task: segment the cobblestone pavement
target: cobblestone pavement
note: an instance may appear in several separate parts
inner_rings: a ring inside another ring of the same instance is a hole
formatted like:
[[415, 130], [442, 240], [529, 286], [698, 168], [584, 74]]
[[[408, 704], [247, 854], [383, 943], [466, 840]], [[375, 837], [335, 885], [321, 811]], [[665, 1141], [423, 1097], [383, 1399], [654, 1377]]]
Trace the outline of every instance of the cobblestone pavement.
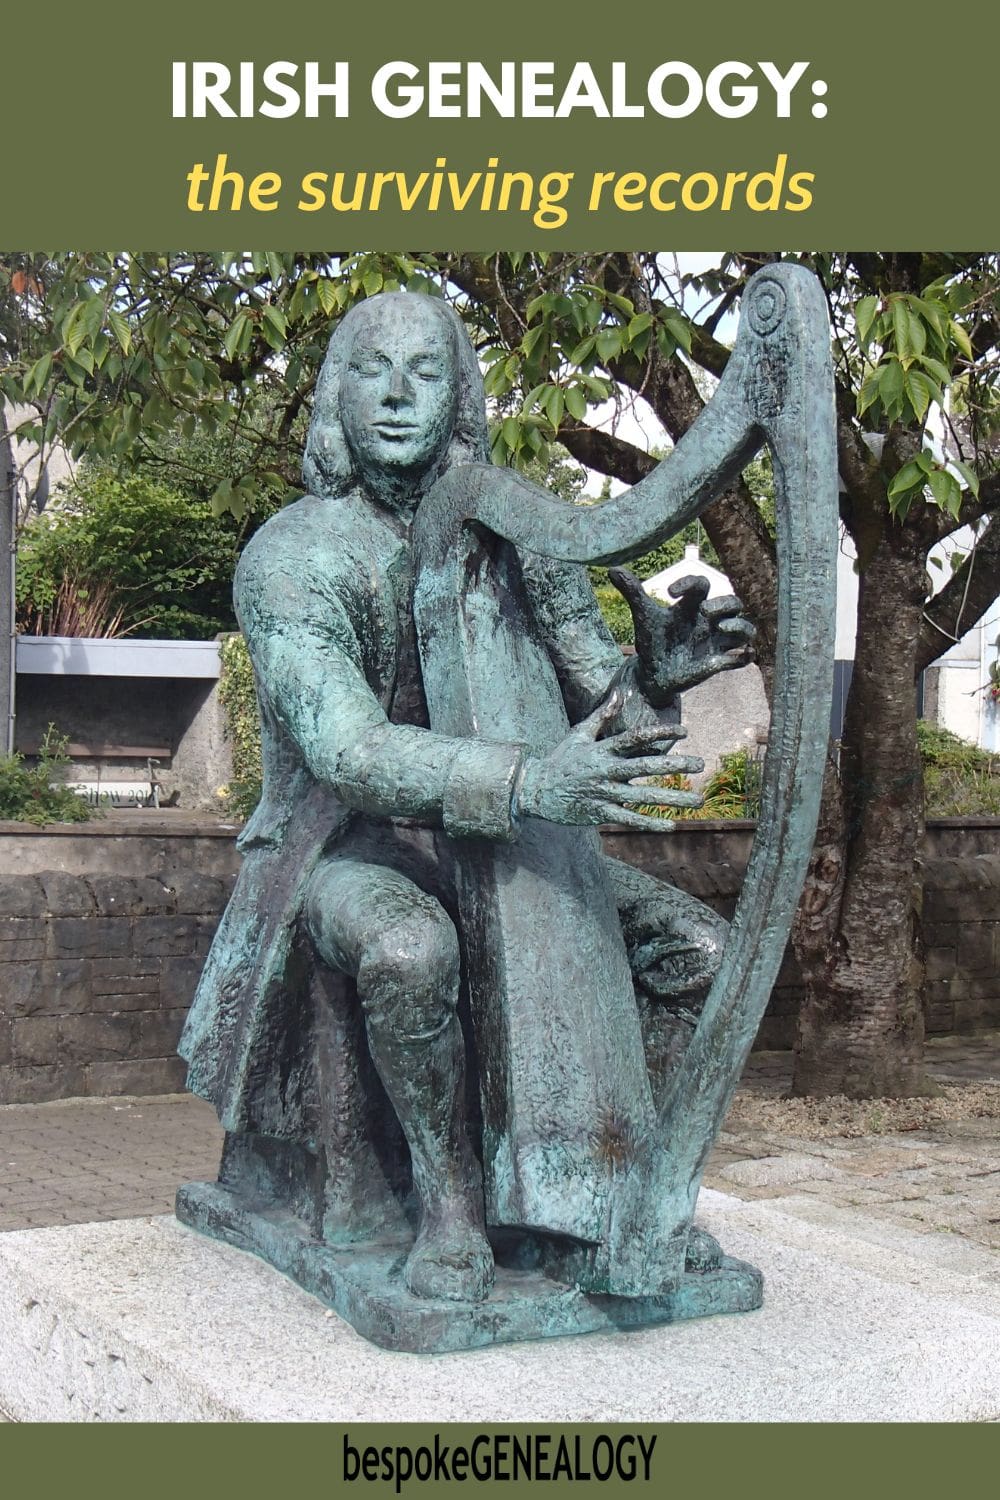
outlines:
[[[851, 1136], [826, 1133], [819, 1139], [772, 1126], [727, 1128], [721, 1133], [704, 1178], [706, 1185], [748, 1199], [769, 1198], [783, 1212], [812, 1222], [857, 1231], [860, 1212], [873, 1246], [902, 1231], [917, 1254], [921, 1243], [914, 1235], [933, 1235], [938, 1244], [924, 1243], [927, 1254], [961, 1263], [963, 1242], [1000, 1253], [1000, 1120], [996, 1112], [1000, 1067], [1000, 1030], [971, 1036], [935, 1038], [927, 1045], [928, 1070], [935, 1083], [967, 1085], [968, 1113], [925, 1126], [918, 1124], [921, 1100], [913, 1104], [912, 1119], [902, 1131], [882, 1128], [889, 1110], [875, 1100], [862, 1107], [865, 1133]], [[740, 1090], [743, 1094], [778, 1100], [788, 1081], [789, 1054], [761, 1053], [752, 1058]], [[950, 1251], [941, 1241], [951, 1235]]]
[[[706, 1174], [706, 1185], [747, 1198], [781, 1198], [790, 1211], [811, 1219], [859, 1208], [912, 1231], [963, 1236], [1000, 1252], [1000, 1156], [997, 1118], [974, 1117], [898, 1134], [877, 1133], [877, 1106], [873, 1107], [871, 1134], [809, 1140], [772, 1127], [723, 1131]], [[215, 1177], [222, 1136], [211, 1107], [189, 1095], [75, 1100], [49, 1104], [0, 1107], [0, 1231], [169, 1213], [178, 1183]], [[936, 1039], [928, 1047], [931, 1074], [940, 1081], [1000, 1081], [1000, 1031], [972, 1037]], [[791, 1076], [789, 1053], [756, 1053], [752, 1057], [741, 1089], [777, 1098]]]

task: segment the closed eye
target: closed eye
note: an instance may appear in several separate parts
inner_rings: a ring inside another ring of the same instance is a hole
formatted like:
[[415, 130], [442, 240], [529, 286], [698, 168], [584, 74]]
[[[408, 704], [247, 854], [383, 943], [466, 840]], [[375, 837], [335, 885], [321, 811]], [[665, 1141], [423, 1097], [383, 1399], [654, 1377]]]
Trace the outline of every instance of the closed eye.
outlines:
[[419, 357], [410, 362], [409, 367], [410, 373], [420, 379], [429, 381], [442, 379], [445, 373], [442, 367], [437, 361], [423, 357]]
[[390, 363], [386, 358], [375, 355], [371, 355], [360, 358], [352, 359], [349, 365], [351, 372], [366, 377], [374, 377], [382, 374]]

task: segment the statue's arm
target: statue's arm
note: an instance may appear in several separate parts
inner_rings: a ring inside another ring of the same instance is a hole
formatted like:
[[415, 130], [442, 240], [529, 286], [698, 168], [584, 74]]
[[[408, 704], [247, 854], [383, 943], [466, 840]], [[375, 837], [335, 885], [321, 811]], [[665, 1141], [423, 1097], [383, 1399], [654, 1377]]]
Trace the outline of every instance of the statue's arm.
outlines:
[[525, 756], [521, 746], [450, 738], [417, 727], [391, 724], [365, 676], [358, 640], [346, 609], [324, 578], [310, 576], [304, 557], [284, 562], [260, 546], [245, 552], [236, 576], [235, 604], [261, 690], [281, 728], [297, 746], [314, 777], [334, 789], [345, 805], [376, 816], [419, 817], [438, 822], [451, 834], [505, 840], [515, 837], [512, 803]]

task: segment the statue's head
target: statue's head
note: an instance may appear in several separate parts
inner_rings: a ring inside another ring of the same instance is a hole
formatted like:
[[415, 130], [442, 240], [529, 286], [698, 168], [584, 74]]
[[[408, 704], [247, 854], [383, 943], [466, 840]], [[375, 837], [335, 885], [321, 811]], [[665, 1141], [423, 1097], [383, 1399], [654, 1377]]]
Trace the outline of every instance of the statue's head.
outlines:
[[320, 376], [304, 460], [304, 481], [312, 495], [338, 497], [360, 482], [375, 499], [414, 501], [452, 464], [486, 460], [488, 452], [483, 385], [475, 353], [457, 314], [443, 302], [425, 295], [395, 293], [378, 295], [352, 308], [334, 329]]

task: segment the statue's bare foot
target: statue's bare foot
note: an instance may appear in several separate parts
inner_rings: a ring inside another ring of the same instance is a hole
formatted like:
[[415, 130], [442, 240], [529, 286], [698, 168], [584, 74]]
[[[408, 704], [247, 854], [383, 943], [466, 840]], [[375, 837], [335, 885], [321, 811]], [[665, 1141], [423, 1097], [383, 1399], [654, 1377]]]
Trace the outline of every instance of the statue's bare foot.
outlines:
[[718, 1269], [721, 1264], [723, 1252], [717, 1240], [706, 1231], [692, 1224], [689, 1234], [686, 1251], [685, 1271], [703, 1272]]
[[493, 1254], [482, 1226], [471, 1221], [465, 1206], [456, 1212], [454, 1205], [445, 1204], [433, 1214], [424, 1213], [415, 1244], [406, 1262], [404, 1277], [409, 1291], [420, 1298], [478, 1302], [485, 1299], [493, 1282], [494, 1270]]

